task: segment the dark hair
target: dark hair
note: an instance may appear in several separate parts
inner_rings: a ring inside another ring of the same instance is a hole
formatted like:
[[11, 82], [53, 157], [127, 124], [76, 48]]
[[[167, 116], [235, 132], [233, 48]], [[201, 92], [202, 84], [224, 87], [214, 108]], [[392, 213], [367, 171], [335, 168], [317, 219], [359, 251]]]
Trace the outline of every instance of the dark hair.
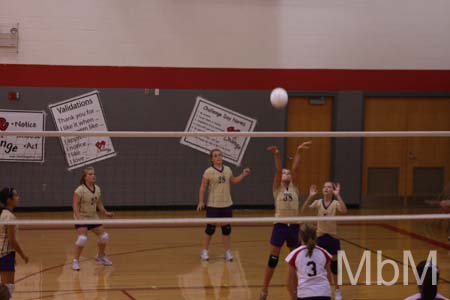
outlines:
[[83, 171], [82, 175], [80, 179], [80, 185], [86, 184], [85, 183], [85, 178], [89, 171], [94, 171], [96, 170], [92, 167], [87, 167], [83, 169]]
[[[432, 264], [431, 261], [422, 261], [416, 266], [417, 272], [419, 277], [422, 278], [423, 274], [425, 273], [424, 279], [422, 283], [419, 287], [421, 295], [421, 300], [434, 300], [437, 294], [437, 286], [439, 278], [439, 270], [437, 266]], [[433, 273], [435, 273], [436, 282], [433, 283]]]
[[0, 192], [0, 203], [4, 209], [4, 207], [6, 207], [8, 199], [11, 199], [14, 195], [15, 189], [12, 187], [4, 187]]
[[313, 253], [313, 251], [316, 245], [316, 239], [317, 237], [316, 230], [313, 226], [306, 223], [301, 225], [300, 230], [300, 235], [301, 239], [306, 246], [307, 246], [308, 252], [307, 257], [311, 257]]
[[211, 150], [210, 149], [209, 158], [211, 165], [212, 163], [212, 159], [214, 152], [219, 152], [223, 153], [222, 152], [220, 149], [216, 148], [215, 148]]

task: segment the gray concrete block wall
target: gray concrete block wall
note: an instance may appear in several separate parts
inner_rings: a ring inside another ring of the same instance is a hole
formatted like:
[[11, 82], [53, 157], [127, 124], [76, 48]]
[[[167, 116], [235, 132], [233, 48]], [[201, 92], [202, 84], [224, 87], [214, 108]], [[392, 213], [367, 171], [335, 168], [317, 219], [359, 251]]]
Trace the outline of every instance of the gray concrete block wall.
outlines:
[[[97, 172], [99, 185], [103, 188], [105, 201], [108, 206], [162, 206], [195, 205], [198, 199], [198, 190], [202, 173], [208, 166], [208, 156], [180, 144], [178, 139], [156, 139], [114, 138], [113, 143], [118, 153], [117, 157], [93, 164]], [[283, 131], [285, 127], [285, 112], [272, 109], [268, 100], [269, 91], [199, 91], [161, 90], [159, 96], [144, 95], [144, 89], [99, 89], [109, 131], [183, 131], [198, 95], [258, 120], [256, 131]], [[45, 164], [0, 162], [0, 185], [14, 185], [22, 194], [22, 207], [51, 207], [70, 206], [72, 194], [79, 181], [81, 170], [68, 171], [63, 150], [57, 138], [46, 138]], [[265, 151], [266, 146], [274, 143], [284, 150], [284, 139], [252, 139], [243, 160], [243, 166], [252, 167], [252, 175], [243, 183], [232, 188], [235, 205], [269, 205], [273, 203], [271, 192], [273, 173], [273, 163], [271, 157]], [[0, 107], [4, 109], [43, 110], [47, 111], [46, 130], [55, 130], [52, 118], [47, 108], [48, 104], [64, 100], [93, 90], [93, 88], [48, 88], [0, 87], [0, 95], [6, 95], [9, 90], [21, 92], [21, 99], [15, 103], [4, 98], [0, 100]], [[242, 169], [233, 167], [234, 172], [238, 174]]]

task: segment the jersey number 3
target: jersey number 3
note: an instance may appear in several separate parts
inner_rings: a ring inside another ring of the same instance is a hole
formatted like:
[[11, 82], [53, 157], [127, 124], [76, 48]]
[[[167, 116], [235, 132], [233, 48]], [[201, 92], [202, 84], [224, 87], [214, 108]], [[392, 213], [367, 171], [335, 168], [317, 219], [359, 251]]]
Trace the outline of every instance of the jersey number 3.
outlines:
[[309, 261], [307, 264], [308, 267], [312, 267], [310, 268], [310, 272], [306, 274], [310, 277], [313, 277], [317, 275], [316, 264], [314, 261]]

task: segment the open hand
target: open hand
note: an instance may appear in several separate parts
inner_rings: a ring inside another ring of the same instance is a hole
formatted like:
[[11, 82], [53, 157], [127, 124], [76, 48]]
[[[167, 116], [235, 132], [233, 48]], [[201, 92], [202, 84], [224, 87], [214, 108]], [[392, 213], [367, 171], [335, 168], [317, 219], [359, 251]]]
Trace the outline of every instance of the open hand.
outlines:
[[340, 191], [341, 187], [339, 183], [335, 183], [337, 184], [333, 184], [333, 193], [336, 197], [340, 195]]
[[205, 202], [199, 202], [197, 206], [197, 211], [199, 211], [203, 210], [205, 206], [204, 203]]
[[312, 141], [307, 141], [305, 142], [304, 142], [297, 147], [297, 150], [304, 149], [309, 149], [309, 147], [312, 143]]
[[309, 191], [309, 197], [313, 197], [317, 195], [317, 186], [315, 185], [311, 185]]
[[279, 152], [279, 148], [278, 150], [277, 146], [273, 145], [270, 146], [266, 148], [268, 149], [265, 149], [273, 154], [278, 154]]

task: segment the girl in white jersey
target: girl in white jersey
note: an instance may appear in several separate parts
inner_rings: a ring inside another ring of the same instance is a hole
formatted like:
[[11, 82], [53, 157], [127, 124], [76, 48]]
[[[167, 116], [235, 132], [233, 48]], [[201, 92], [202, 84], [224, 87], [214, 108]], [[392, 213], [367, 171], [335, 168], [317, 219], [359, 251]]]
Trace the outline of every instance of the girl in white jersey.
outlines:
[[[300, 150], [307, 149], [311, 142], [305, 142], [298, 146], [295, 155], [291, 170], [287, 169], [282, 169], [280, 154], [277, 146], [270, 146], [267, 150], [273, 154], [276, 170], [273, 183], [273, 195], [275, 203], [275, 217], [293, 217], [298, 216], [299, 210], [299, 194], [298, 169], [300, 161]], [[286, 242], [287, 246], [291, 251], [299, 245], [299, 224], [294, 224], [276, 223], [273, 227], [270, 243], [271, 249], [268, 262], [265, 271], [265, 275], [262, 289], [260, 293], [260, 300], [267, 300], [268, 292], [268, 288], [275, 269], [278, 263], [280, 251], [282, 246]]]
[[[223, 153], [218, 149], [212, 149], [209, 156], [212, 166], [205, 170], [203, 175], [199, 193], [199, 200], [197, 210], [198, 212], [205, 208], [204, 194], [208, 187], [208, 201], [206, 207], [206, 216], [209, 218], [228, 218], [232, 217], [232, 202], [230, 190], [230, 184], [236, 184], [241, 182], [244, 178], [250, 174], [250, 169], [245, 168], [239, 176], [235, 177], [228, 166], [223, 165]], [[233, 257], [230, 250], [230, 244], [231, 224], [221, 224], [221, 228], [225, 252], [224, 259], [228, 261], [232, 261]], [[202, 260], [209, 260], [208, 250], [211, 239], [216, 229], [216, 224], [207, 224], [205, 229], [203, 249], [200, 256]]]
[[[16, 251], [27, 264], [28, 262], [28, 258], [24, 253], [19, 244], [16, 238], [18, 227], [17, 225], [0, 225], [0, 241], [1, 245], [0, 262], [0, 273], [1, 281], [8, 288], [10, 297], [12, 296], [15, 286], [14, 284], [15, 280], [15, 267], [16, 261], [15, 257]], [[12, 221], [16, 219], [13, 211], [19, 205], [20, 198], [14, 188], [5, 188], [0, 191], [0, 203], [2, 204], [3, 208], [0, 215], [0, 221]]]
[[[94, 167], [88, 167], [83, 170], [83, 173], [79, 185], [75, 191], [73, 197], [73, 208], [74, 218], [77, 220], [98, 220], [97, 209], [106, 217], [113, 217], [113, 213], [107, 211], [104, 206], [102, 200], [100, 187], [96, 185], [96, 177]], [[75, 226], [78, 236], [75, 245], [74, 258], [72, 264], [72, 269], [78, 271], [80, 270], [79, 258], [84, 247], [87, 241], [87, 234], [88, 230], [92, 230], [97, 235], [98, 253], [96, 257], [97, 261], [106, 266], [112, 265], [112, 263], [107, 257], [105, 253], [106, 244], [109, 239], [109, 235], [101, 224], [81, 224]]]
[[300, 235], [303, 245], [293, 251], [287, 256], [286, 261], [289, 265], [287, 287], [290, 296], [292, 300], [331, 300], [330, 275], [330, 265], [331, 255], [324, 249], [316, 245], [316, 229], [310, 225], [306, 224], [302, 224], [300, 231]]
[[[335, 216], [338, 212], [343, 213], [347, 213], [347, 208], [340, 194], [340, 183], [334, 184], [331, 182], [326, 182], [323, 187], [322, 191], [323, 195], [323, 199], [313, 200], [317, 194], [317, 189], [314, 185], [310, 187], [310, 194], [302, 206], [302, 213], [307, 208], [315, 209], [319, 216]], [[335, 300], [341, 300], [342, 296], [340, 288], [337, 283], [338, 266], [337, 263], [337, 254], [340, 249], [340, 241], [336, 238], [337, 232], [337, 225], [335, 221], [319, 221], [317, 224], [317, 236], [318, 234], [317, 244], [328, 251], [333, 256], [330, 265], [331, 270], [335, 284], [335, 294], [334, 296]]]
[[[438, 293], [439, 270], [437, 266], [432, 264], [431, 261], [422, 261], [416, 266], [417, 272], [418, 277], [419, 275], [419, 280], [423, 279], [422, 283], [418, 285], [419, 293], [406, 298], [403, 300], [450, 300]], [[434, 276], [435, 282], [433, 282], [433, 274]]]

